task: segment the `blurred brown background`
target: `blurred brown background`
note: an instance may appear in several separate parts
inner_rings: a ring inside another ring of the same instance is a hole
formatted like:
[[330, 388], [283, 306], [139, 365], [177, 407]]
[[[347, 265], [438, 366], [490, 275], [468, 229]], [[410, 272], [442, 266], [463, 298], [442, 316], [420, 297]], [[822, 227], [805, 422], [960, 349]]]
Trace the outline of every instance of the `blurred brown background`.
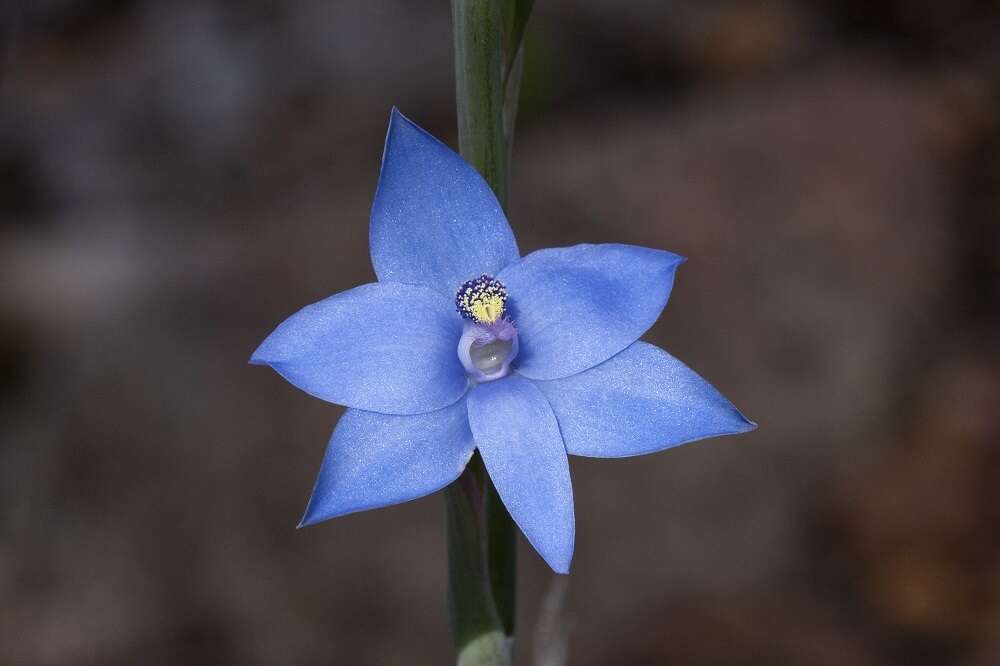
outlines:
[[[525, 252], [545, 246], [615, 240], [666, 248], [688, 256], [666, 313], [649, 336], [703, 374], [762, 426], [757, 432], [628, 460], [573, 460], [579, 540], [567, 600], [571, 665], [1000, 664], [1000, 278], [1000, 106], [1000, 8], [992, 1], [540, 0], [529, 28], [527, 70], [515, 153], [511, 221]], [[295, 531], [339, 409], [296, 391], [270, 371], [245, 365], [252, 349], [283, 317], [305, 304], [371, 279], [366, 222], [391, 104], [455, 145], [448, 2], [27, 0], [3, 4], [0, 130], [0, 662], [7, 664], [445, 664], [452, 658], [446, 621], [443, 502], [439, 496]], [[532, 665], [532, 633], [551, 573], [530, 549], [521, 547], [520, 661]]]

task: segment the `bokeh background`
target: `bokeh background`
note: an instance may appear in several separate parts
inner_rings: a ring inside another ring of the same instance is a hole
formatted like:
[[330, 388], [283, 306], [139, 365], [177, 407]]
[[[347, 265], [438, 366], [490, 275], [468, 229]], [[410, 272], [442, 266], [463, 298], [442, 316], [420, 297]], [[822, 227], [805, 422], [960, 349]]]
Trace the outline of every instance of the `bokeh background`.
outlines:
[[[706, 376], [762, 427], [756, 432], [621, 461], [572, 459], [579, 534], [573, 571], [564, 589], [522, 542], [519, 663], [536, 665], [536, 649], [570, 631], [569, 663], [584, 665], [1000, 665], [1000, 132], [1000, 7], [976, 0], [631, 0], [539, 0], [528, 31], [527, 66], [514, 159], [511, 220], [523, 249], [614, 240], [671, 249], [688, 257], [665, 315], [648, 336]], [[305, 304], [371, 279], [366, 224], [389, 110], [393, 104], [445, 141], [456, 142], [448, 2], [41, 0], [3, 4], [0, 105], [0, 663], [21, 665], [176, 664], [445, 664], [452, 659], [445, 613], [444, 507], [440, 495], [295, 531], [339, 409], [300, 393], [267, 370], [246, 365], [251, 350], [281, 319]], [[533, 640], [539, 616], [556, 638]], [[563, 598], [563, 617], [539, 613]]]

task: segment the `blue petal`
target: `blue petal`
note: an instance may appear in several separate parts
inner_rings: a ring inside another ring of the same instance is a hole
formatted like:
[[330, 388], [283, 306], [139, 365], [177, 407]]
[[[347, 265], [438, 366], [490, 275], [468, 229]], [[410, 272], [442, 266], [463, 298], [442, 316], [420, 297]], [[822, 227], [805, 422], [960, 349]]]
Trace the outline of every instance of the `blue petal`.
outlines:
[[439, 490], [456, 479], [466, 466], [474, 449], [464, 399], [439, 411], [416, 415], [389, 415], [350, 409], [345, 412], [333, 432], [302, 525], [310, 525], [339, 515], [386, 506], [418, 498]]
[[520, 337], [520, 357], [516, 365], [519, 372], [529, 378], [547, 380], [570, 376], [599, 364], [633, 343], [654, 323], [667, 302], [673, 283], [675, 271], [684, 258], [669, 252], [630, 245], [606, 244], [540, 250], [503, 270], [498, 277], [506, 285]]
[[393, 109], [390, 120], [379, 181], [371, 214], [370, 243], [372, 261], [378, 280], [427, 285], [452, 298], [463, 282], [484, 273], [493, 275], [519, 257], [516, 241], [495, 195], [477, 171], [446, 146]]
[[535, 382], [546, 397], [557, 417], [567, 451], [571, 454], [596, 457], [622, 457], [649, 453], [703, 438], [746, 432], [755, 428], [725, 397], [692, 370], [663, 350], [643, 342], [637, 342], [608, 361], [575, 376], [552, 381]]
[[505, 506], [528, 540], [555, 572], [567, 574], [573, 554], [575, 527], [572, 491], [567, 457], [556, 419], [544, 396], [529, 380], [514, 375], [504, 379], [479, 385], [470, 393], [467, 400], [470, 425], [487, 470]]
[[425, 287], [392, 283], [374, 283], [351, 289], [304, 308], [280, 324], [252, 355], [251, 363], [269, 365], [298, 388], [327, 401], [370, 411], [400, 414], [427, 412], [452, 404], [467, 391], [468, 379], [455, 351], [463, 329], [451, 300]]

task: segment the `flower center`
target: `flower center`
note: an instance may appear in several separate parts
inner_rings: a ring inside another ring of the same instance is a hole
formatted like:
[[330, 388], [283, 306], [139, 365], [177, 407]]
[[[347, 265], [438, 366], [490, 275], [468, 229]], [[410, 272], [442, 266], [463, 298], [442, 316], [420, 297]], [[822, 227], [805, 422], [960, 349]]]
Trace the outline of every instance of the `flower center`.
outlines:
[[502, 378], [508, 374], [511, 361], [516, 357], [519, 349], [517, 331], [506, 310], [507, 292], [505, 286], [498, 280], [486, 274], [464, 283], [456, 295], [456, 308], [463, 318], [467, 320], [457, 349], [458, 357], [472, 380], [476, 382], [484, 382]]
[[488, 275], [484, 274], [479, 277], [468, 281], [461, 286], [456, 295], [456, 306], [459, 313], [465, 318], [480, 324], [493, 324], [503, 316], [505, 312], [507, 293], [505, 286], [498, 280]]

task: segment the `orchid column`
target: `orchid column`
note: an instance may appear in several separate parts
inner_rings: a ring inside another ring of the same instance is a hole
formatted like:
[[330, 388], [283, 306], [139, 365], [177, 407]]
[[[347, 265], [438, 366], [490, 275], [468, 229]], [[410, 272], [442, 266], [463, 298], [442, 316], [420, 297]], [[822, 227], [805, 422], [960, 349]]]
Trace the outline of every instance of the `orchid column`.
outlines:
[[[460, 666], [506, 665], [511, 663], [514, 631], [516, 568], [516, 530], [477, 453], [462, 476], [447, 490], [449, 573], [449, 605], [452, 629]], [[452, 0], [456, 85], [456, 99], [460, 154], [480, 172], [506, 210], [509, 192], [509, 169], [522, 63], [522, 37], [534, 0]]]

